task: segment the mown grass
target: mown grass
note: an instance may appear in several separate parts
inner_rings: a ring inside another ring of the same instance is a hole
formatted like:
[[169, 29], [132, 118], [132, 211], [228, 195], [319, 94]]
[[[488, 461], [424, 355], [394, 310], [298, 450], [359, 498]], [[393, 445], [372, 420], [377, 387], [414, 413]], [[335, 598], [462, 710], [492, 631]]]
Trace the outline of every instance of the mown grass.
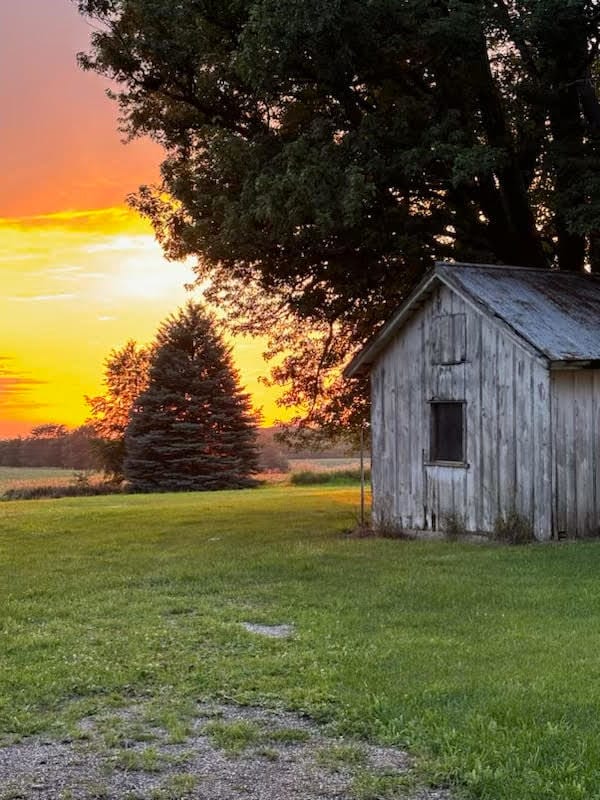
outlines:
[[[199, 699], [214, 697], [249, 703], [282, 704], [334, 725], [337, 731], [410, 748], [430, 781], [462, 788], [466, 796], [483, 800], [575, 800], [600, 798], [600, 590], [600, 544], [594, 542], [517, 548], [450, 543], [347, 538], [340, 531], [351, 526], [358, 501], [356, 488], [267, 487], [251, 491], [193, 495], [126, 496], [5, 503], [0, 508], [0, 731], [6, 738], [41, 731], [73, 731], [77, 718], [144, 699], [154, 716], [176, 727]], [[268, 639], [246, 632], [240, 622], [294, 623], [295, 635], [288, 639]]]

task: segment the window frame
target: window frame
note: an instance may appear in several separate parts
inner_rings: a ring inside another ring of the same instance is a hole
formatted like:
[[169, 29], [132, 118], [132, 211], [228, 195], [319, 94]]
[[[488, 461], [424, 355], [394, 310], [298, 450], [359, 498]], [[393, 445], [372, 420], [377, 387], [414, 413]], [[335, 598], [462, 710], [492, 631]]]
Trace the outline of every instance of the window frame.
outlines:
[[[426, 466], [443, 466], [450, 467], [469, 468], [466, 451], [467, 445], [467, 425], [466, 400], [462, 399], [439, 398], [435, 397], [428, 401], [429, 411], [429, 438], [428, 459], [425, 463]], [[462, 435], [461, 446], [461, 452], [462, 458], [458, 460], [438, 458], [434, 450], [440, 451], [436, 438], [436, 423], [434, 407], [447, 406], [449, 405], [459, 406], [462, 412], [461, 421], [461, 431]]]

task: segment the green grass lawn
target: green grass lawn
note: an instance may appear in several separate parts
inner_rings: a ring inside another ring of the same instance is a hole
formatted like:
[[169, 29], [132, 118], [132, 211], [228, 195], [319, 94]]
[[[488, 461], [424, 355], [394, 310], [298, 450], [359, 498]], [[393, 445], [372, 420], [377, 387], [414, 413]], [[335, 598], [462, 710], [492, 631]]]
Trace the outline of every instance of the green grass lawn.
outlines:
[[[7, 738], [44, 730], [61, 734], [81, 718], [106, 707], [144, 698], [161, 718], [177, 728], [198, 698], [217, 697], [248, 703], [283, 704], [335, 725], [339, 732], [410, 748], [428, 779], [464, 788], [467, 797], [491, 800], [600, 799], [600, 542], [514, 548], [450, 543], [344, 538], [339, 532], [353, 526], [359, 498], [357, 488], [294, 488], [278, 486], [243, 492], [91, 498], [0, 503], [0, 733]], [[270, 640], [245, 631], [242, 622], [294, 624], [297, 632], [292, 639]]]

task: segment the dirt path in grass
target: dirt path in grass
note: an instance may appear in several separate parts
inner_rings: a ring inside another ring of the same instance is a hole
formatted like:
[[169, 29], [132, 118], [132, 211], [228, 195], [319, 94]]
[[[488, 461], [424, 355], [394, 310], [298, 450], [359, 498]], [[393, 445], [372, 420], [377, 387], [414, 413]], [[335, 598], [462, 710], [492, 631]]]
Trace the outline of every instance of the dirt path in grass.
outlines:
[[413, 800], [451, 800], [447, 791], [417, 787], [411, 774], [411, 761], [405, 753], [396, 749], [371, 746], [364, 743], [328, 737], [313, 723], [292, 714], [256, 708], [201, 704], [190, 730], [178, 736], [176, 743], [166, 730], [151, 725], [142, 705], [80, 722], [81, 738], [60, 742], [35, 737], [0, 749], [0, 800], [196, 800], [370, 800], [401, 797]]

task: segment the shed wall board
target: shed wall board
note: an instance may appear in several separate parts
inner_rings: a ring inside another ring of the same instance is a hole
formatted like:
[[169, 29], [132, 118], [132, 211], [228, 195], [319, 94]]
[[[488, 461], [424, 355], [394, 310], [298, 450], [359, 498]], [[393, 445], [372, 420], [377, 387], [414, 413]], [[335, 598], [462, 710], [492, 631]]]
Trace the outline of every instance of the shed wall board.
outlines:
[[[515, 511], [529, 519], [538, 538], [548, 538], [552, 531], [552, 497], [549, 372], [537, 358], [450, 288], [439, 284], [421, 308], [410, 318], [378, 358], [372, 371], [373, 427], [373, 509], [375, 524], [409, 528], [441, 529], [449, 515], [459, 515], [469, 531], [492, 531], [497, 518]], [[429, 463], [431, 400], [465, 401], [465, 466], [444, 466]], [[456, 339], [441, 343], [440, 331]], [[461, 363], [438, 363], [458, 360], [464, 356]]]
[[600, 532], [600, 472], [598, 461], [600, 454], [600, 369], [583, 370], [558, 370], [551, 373], [554, 465], [554, 510], [557, 532], [570, 536], [597, 536]]

